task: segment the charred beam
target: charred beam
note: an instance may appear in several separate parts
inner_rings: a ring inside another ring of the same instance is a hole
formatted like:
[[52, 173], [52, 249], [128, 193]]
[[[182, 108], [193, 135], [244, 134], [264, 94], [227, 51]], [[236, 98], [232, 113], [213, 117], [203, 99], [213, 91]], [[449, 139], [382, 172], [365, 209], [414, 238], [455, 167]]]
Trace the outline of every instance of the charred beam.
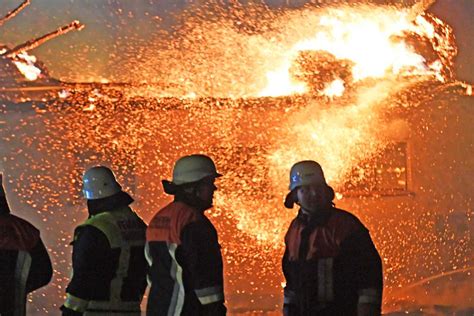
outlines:
[[85, 26], [76, 20], [71, 23], [56, 30], [47, 34], [19, 45], [3, 54], [10, 58], [14, 58], [18, 54], [33, 49], [54, 38], [65, 34], [73, 30], [82, 30]]
[[0, 26], [2, 25], [9, 20], [14, 17], [27, 6], [30, 4], [30, 0], [25, 0], [16, 8], [8, 13], [5, 17], [1, 18], [0, 19]]

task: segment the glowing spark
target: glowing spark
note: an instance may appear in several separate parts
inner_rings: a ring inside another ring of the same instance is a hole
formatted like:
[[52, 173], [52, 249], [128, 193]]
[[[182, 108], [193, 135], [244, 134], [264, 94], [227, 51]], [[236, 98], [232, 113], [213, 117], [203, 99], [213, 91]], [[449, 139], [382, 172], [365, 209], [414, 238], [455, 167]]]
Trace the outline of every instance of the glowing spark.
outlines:
[[96, 104], [90, 103], [88, 107], [84, 108], [83, 111], [92, 111], [96, 108], [95, 105]]
[[60, 90], [62, 91], [58, 92], [58, 97], [62, 99], [66, 98], [71, 94], [66, 90]]
[[466, 93], [468, 96], [472, 96], [473, 88], [473, 86], [471, 85], [466, 85]]

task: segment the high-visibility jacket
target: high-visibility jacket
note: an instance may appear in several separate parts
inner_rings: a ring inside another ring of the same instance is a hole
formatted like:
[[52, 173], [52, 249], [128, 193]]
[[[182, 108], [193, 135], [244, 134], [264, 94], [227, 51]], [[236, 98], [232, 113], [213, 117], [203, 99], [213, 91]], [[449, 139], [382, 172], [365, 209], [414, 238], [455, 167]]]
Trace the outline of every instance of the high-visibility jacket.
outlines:
[[64, 307], [87, 316], [96, 315], [140, 315], [140, 305], [146, 286], [147, 265], [144, 253], [146, 226], [142, 219], [127, 206], [112, 211], [104, 212], [92, 216], [83, 224], [77, 227], [73, 243], [73, 275], [71, 281], [66, 290], [67, 296]]
[[9, 214], [8, 206], [5, 201], [0, 201], [0, 315], [19, 316], [23, 316], [26, 312], [26, 295], [31, 292], [49, 283], [52, 276], [52, 268], [50, 259], [43, 243], [41, 240], [39, 231], [32, 225], [28, 222], [16, 216]]
[[166, 315], [170, 316], [187, 315], [209, 315], [218, 316], [227, 314], [224, 304], [223, 277], [223, 263], [217, 233], [213, 225], [203, 213], [183, 202], [175, 201], [166, 206], [153, 217], [147, 230], [147, 240], [146, 253], [150, 266], [150, 276], [151, 286], [147, 308], [147, 315]]
[[283, 269], [286, 280], [286, 285], [284, 292], [285, 315], [295, 316], [318, 315], [357, 315], [358, 304], [367, 303], [380, 307], [382, 294], [382, 266], [380, 257], [371, 239], [368, 231], [354, 215], [342, 210], [332, 208], [309, 217], [300, 211], [297, 217], [292, 221], [285, 238], [286, 249], [283, 259]]

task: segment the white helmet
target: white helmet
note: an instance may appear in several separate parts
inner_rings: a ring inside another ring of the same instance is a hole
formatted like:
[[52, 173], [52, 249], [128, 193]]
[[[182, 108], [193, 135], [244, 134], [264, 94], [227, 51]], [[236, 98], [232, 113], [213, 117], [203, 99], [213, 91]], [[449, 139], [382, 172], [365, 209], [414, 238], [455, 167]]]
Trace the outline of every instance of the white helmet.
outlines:
[[93, 167], [86, 171], [83, 177], [83, 193], [85, 198], [89, 200], [93, 200], [108, 197], [120, 192], [122, 188], [116, 180], [114, 175], [112, 171], [108, 168], [103, 166], [97, 166]]
[[216, 167], [212, 159], [207, 156], [198, 154], [193, 155], [185, 156], [177, 160], [174, 167], [173, 171], [173, 175], [172, 184], [178, 185], [196, 182], [203, 179], [207, 177], [212, 177], [216, 178], [222, 176], [222, 175], [217, 172]]
[[304, 185], [313, 184], [326, 184], [326, 182], [322, 168], [317, 162], [309, 160], [301, 161], [293, 165], [290, 172], [290, 181], [289, 190], [291, 191], [297, 187]]

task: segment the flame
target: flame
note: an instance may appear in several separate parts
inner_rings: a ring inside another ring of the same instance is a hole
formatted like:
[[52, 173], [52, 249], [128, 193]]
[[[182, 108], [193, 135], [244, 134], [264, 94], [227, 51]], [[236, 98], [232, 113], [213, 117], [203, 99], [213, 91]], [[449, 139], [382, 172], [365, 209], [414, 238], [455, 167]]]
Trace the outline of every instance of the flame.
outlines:
[[[259, 95], [264, 96], [279, 96], [285, 94], [301, 93], [308, 91], [305, 83], [292, 79], [291, 68], [299, 54], [304, 51], [327, 52], [339, 60], [347, 60], [353, 63], [351, 70], [352, 77], [351, 84], [369, 78], [381, 78], [391, 75], [409, 76], [413, 75], [424, 76], [435, 76], [440, 82], [445, 79], [442, 73], [444, 66], [440, 59], [429, 64], [421, 54], [417, 53], [414, 47], [410, 47], [403, 39], [408, 32], [432, 39], [440, 39], [433, 25], [429, 23], [425, 17], [418, 15], [414, 21], [411, 20], [411, 11], [407, 9], [401, 11], [389, 8], [377, 9], [370, 7], [358, 9], [348, 7], [328, 10], [325, 15], [321, 16], [314, 27], [316, 30], [310, 38], [300, 40], [289, 49], [280, 63], [275, 69], [267, 72], [267, 85]], [[338, 93], [341, 93], [341, 81], [333, 82], [338, 85]], [[444, 41], [445, 45], [450, 49], [451, 43]], [[443, 23], [439, 20], [434, 20], [438, 23]]]
[[[453, 42], [452, 30], [443, 21], [419, 11], [419, 7], [403, 8], [384, 6], [360, 5], [326, 8], [307, 8], [278, 15], [262, 15], [260, 20], [263, 25], [257, 32], [246, 33], [239, 30], [240, 21], [234, 22], [226, 16], [208, 21], [191, 16], [173, 39], [158, 40], [144, 49], [132, 63], [133, 78], [137, 83], [146, 82], [159, 87], [154, 92], [156, 97], [182, 97], [192, 93], [199, 97], [216, 97], [235, 98], [288, 96], [302, 94], [317, 94], [324, 95], [323, 90], [332, 82], [339, 78], [344, 82], [344, 94], [348, 93], [349, 86], [370, 80], [388, 77], [414, 77], [444, 81], [448, 79], [453, 59], [457, 52]], [[309, 59], [301, 61], [302, 56], [309, 52], [313, 53]], [[136, 96], [137, 90], [131, 89], [131, 93]], [[305, 66], [310, 66], [310, 71], [304, 70]]]
[[36, 57], [28, 54], [29, 53], [23, 52], [16, 55], [17, 58], [13, 61], [16, 66], [20, 72], [24, 75], [26, 79], [30, 81], [34, 81], [36, 80], [40, 77], [41, 73], [41, 69], [39, 68], [35, 65], [36, 61]]
[[[444, 82], [448, 80], [456, 50], [450, 28], [442, 21], [420, 11], [418, 7], [404, 8], [385, 6], [357, 5], [326, 8], [307, 8], [274, 16], [262, 16], [264, 27], [257, 32], [239, 32], [240, 21], [234, 23], [229, 19], [194, 20], [190, 18], [177, 38], [165, 43], [160, 41], [140, 54], [138, 63], [133, 65], [137, 82], [156, 83], [144, 89], [147, 96], [174, 97], [182, 99], [206, 97], [244, 98], [290, 96], [305, 94], [312, 97], [303, 110], [286, 114], [286, 126], [279, 131], [278, 139], [264, 155], [266, 164], [271, 166], [270, 176], [275, 192], [285, 192], [287, 184], [281, 179], [286, 179], [288, 170], [295, 161], [312, 158], [321, 162], [332, 185], [340, 185], [347, 179], [350, 171], [362, 161], [376, 154], [386, 146], [388, 136], [381, 132], [382, 113], [395, 103], [391, 97], [420, 82], [433, 81]], [[225, 208], [237, 210], [252, 210], [258, 208], [263, 212], [255, 214], [237, 211], [233, 214], [239, 230], [254, 237], [259, 243], [278, 245], [282, 233], [271, 228], [288, 219], [276, 216], [274, 222], [267, 222], [268, 214], [272, 214], [271, 206], [260, 206], [239, 194], [228, 193], [220, 202]], [[140, 89], [133, 89], [131, 96], [142, 95]]]

